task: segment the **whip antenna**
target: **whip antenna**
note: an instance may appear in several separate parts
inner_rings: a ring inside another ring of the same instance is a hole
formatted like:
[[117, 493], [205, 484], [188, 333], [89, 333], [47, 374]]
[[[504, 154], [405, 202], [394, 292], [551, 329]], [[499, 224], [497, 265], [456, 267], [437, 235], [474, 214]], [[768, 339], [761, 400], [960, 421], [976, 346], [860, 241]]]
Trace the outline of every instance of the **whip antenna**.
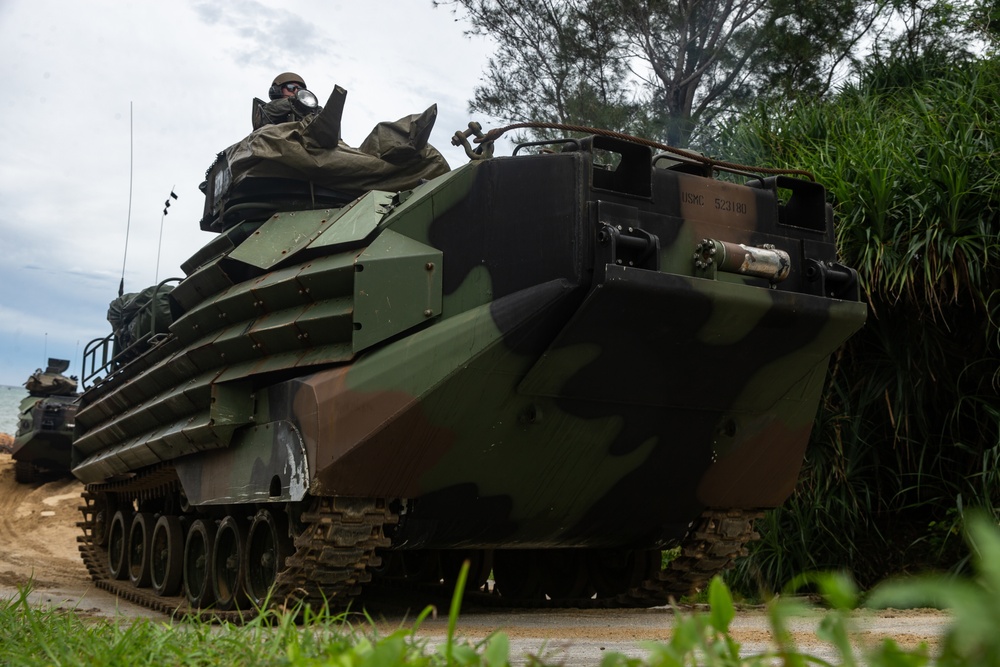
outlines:
[[130, 160], [128, 210], [125, 243], [123, 258], [122, 272], [118, 295], [120, 298], [124, 292], [124, 280], [130, 228], [130, 221], [132, 201], [133, 158], [133, 122], [132, 103], [130, 100]]
[[161, 217], [159, 237], [157, 253], [157, 259], [155, 273], [154, 284], [158, 284], [158, 276], [160, 257], [160, 253], [162, 245], [162, 237], [163, 225], [165, 217], [171, 204], [171, 199], [176, 200], [179, 198], [174, 191], [174, 186], [172, 186], [169, 196], [164, 203], [164, 208]]

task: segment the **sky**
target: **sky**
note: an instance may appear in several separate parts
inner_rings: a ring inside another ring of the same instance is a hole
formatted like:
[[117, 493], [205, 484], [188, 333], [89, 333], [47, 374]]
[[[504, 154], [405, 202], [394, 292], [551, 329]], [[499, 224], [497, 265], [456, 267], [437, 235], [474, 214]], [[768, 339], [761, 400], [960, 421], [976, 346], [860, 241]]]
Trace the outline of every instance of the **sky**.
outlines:
[[[150, 0], [0, 0], [0, 79], [9, 87], [0, 106], [0, 385], [19, 386], [50, 357], [72, 360], [68, 373], [79, 375], [81, 354], [89, 341], [111, 333], [105, 316], [124, 272], [125, 291], [134, 292], [165, 278], [183, 276], [178, 266], [214, 236], [198, 229], [205, 198], [197, 188], [217, 153], [250, 133], [252, 98], [265, 98], [272, 79], [282, 71], [298, 72], [322, 103], [337, 84], [348, 91], [341, 133], [347, 144], [358, 146], [376, 123], [418, 113], [436, 102], [439, 111], [431, 141], [455, 168], [467, 161], [462, 150], [450, 146], [450, 136], [476, 119], [487, 129], [500, 123], [468, 114], [468, 105], [493, 49], [488, 38], [465, 36], [468, 25], [448, 7], [435, 7], [431, 0], [230, 0], [154, 2]], [[172, 190], [177, 195], [165, 217], [161, 213]]]

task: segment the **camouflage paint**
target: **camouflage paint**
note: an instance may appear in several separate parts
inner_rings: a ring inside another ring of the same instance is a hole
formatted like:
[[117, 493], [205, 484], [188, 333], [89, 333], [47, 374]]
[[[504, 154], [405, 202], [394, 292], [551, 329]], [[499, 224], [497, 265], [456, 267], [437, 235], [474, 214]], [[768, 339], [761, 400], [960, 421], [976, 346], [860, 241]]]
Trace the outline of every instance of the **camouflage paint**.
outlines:
[[[626, 142], [590, 139], [577, 152], [496, 159], [465, 166], [404, 193], [370, 192], [346, 208], [278, 213], [260, 226], [236, 225], [185, 265], [189, 275], [172, 293], [178, 313], [170, 338], [92, 392], [79, 421], [77, 476], [95, 482], [162, 461], [172, 462], [191, 503], [212, 504], [295, 501], [307, 494], [383, 498], [406, 502], [393, 538], [395, 547], [567, 547], [657, 548], [673, 543], [705, 507], [765, 508], [780, 504], [792, 490], [814, 417], [829, 355], [863, 323], [866, 312], [846, 269], [823, 273], [837, 259], [822, 187], [786, 179], [738, 185], [679, 170], [651, 169], [649, 150]], [[781, 249], [791, 259], [788, 275], [775, 282], [734, 272], [740, 263], [700, 265], [696, 247], [703, 242]], [[616, 172], [592, 167], [591, 148], [622, 152]], [[790, 190], [789, 202], [779, 206], [776, 189]]]

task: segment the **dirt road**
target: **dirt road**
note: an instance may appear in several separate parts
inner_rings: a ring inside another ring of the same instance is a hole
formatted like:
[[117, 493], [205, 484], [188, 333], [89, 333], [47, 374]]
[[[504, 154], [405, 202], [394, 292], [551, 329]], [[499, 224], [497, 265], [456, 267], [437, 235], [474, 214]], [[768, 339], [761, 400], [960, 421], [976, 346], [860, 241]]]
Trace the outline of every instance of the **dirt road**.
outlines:
[[80, 558], [77, 543], [80, 497], [82, 485], [73, 478], [54, 478], [42, 484], [23, 485], [15, 482], [13, 462], [9, 454], [0, 453], [0, 597], [9, 598], [30, 584], [33, 599], [43, 603], [74, 608], [85, 614], [103, 616], [113, 615], [117, 609], [139, 616], [155, 615], [132, 605], [121, 604], [113, 597], [91, 586], [89, 576]]
[[[80, 482], [65, 477], [34, 485], [16, 484], [10, 454], [0, 454], [0, 597], [10, 598], [31, 581], [34, 602], [74, 609], [83, 615], [105, 617], [146, 617], [166, 620], [162, 615], [123, 601], [93, 587], [77, 552]], [[544, 655], [551, 662], [578, 665], [598, 664], [609, 650], [637, 657], [648, 655], [643, 642], [668, 640], [674, 623], [674, 610], [664, 607], [641, 610], [594, 610], [466, 611], [459, 623], [459, 634], [473, 642], [499, 630], [510, 636], [513, 656]], [[946, 614], [928, 609], [858, 614], [854, 620], [860, 641], [877, 641], [883, 637], [895, 637], [903, 646], [913, 646], [922, 641], [935, 642], [950, 620]], [[760, 609], [741, 609], [733, 625], [733, 638], [741, 643], [745, 655], [764, 651], [770, 640], [765, 613]], [[814, 636], [818, 618], [798, 620], [793, 628], [798, 645], [821, 657], [833, 658], [831, 650]], [[447, 626], [446, 609], [437, 618], [426, 621], [421, 632], [433, 643], [445, 635]], [[379, 625], [383, 632], [407, 623], [405, 615], [386, 617]]]
[[88, 577], [77, 552], [75, 524], [80, 515], [77, 509], [80, 501], [81, 486], [76, 480], [62, 478], [39, 485], [23, 485], [15, 482], [12, 460], [8, 454], [0, 454], [0, 566], [0, 586], [16, 586], [32, 578], [37, 589], [76, 585]]

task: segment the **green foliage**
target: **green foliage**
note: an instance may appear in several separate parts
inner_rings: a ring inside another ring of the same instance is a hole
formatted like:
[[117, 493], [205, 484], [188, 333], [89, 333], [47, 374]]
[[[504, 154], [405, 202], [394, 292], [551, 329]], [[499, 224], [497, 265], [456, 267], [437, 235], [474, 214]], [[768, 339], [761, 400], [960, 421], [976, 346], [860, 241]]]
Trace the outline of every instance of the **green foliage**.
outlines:
[[[414, 621], [411, 628], [402, 628], [380, 637], [368, 615], [330, 612], [326, 609], [297, 609], [285, 611], [265, 611], [242, 625], [213, 625], [210, 621], [160, 622], [147, 619], [87, 620], [70, 610], [39, 609], [30, 602], [30, 585], [12, 599], [0, 599], [0, 664], [20, 667], [88, 665], [191, 665], [267, 665], [357, 667], [425, 666], [430, 667], [504, 667], [510, 664], [509, 641], [505, 635], [493, 635], [475, 645], [455, 638], [461, 594], [456, 593], [450, 612], [446, 641], [434, 651], [428, 649], [428, 640], [416, 634], [433, 608], [428, 606]], [[467, 577], [467, 563], [460, 578]], [[463, 591], [463, 580], [455, 590]]]
[[[670, 640], [642, 644], [648, 657], [639, 660], [614, 651], [602, 656], [601, 667], [760, 667], [778, 664], [795, 667], [808, 665], [890, 667], [946, 666], [969, 667], [1000, 664], [1000, 537], [994, 519], [980, 512], [969, 519], [968, 539], [974, 554], [975, 578], [936, 576], [886, 582], [874, 590], [866, 602], [868, 607], [931, 605], [950, 608], [954, 619], [933, 653], [926, 643], [904, 650], [891, 638], [872, 645], [857, 633], [855, 612], [861, 596], [852, 578], [842, 573], [809, 573], [798, 576], [766, 606], [771, 635], [770, 647], [758, 653], [747, 652], [731, 634], [736, 611], [731, 592], [718, 577], [708, 587], [709, 611], [683, 612], [676, 608]], [[417, 633], [431, 609], [427, 608], [414, 622], [412, 629], [401, 628], [383, 637], [353, 629], [350, 616], [308, 611], [266, 612], [244, 626], [154, 622], [146, 619], [85, 621], [69, 610], [39, 610], [28, 603], [29, 590], [0, 603], [0, 665], [264, 665], [360, 667], [503, 667], [511, 664], [508, 637], [498, 633], [475, 645], [457, 641], [455, 634], [467, 563], [459, 578], [450, 608], [447, 641], [434, 652]], [[815, 621], [816, 637], [828, 647], [829, 661], [798, 649], [791, 624], [803, 618]], [[820, 611], [794, 595], [804, 588], [818, 595], [826, 609]], [[529, 655], [527, 664], [545, 665], [544, 659]]]
[[[455, 7], [471, 27], [469, 33], [489, 36], [497, 46], [470, 103], [471, 110], [509, 121], [544, 121], [605, 128], [642, 136], [684, 148], [690, 142], [703, 146], [714, 136], [717, 124], [761, 100], [807, 100], [826, 95], [866, 59], [890, 61], [902, 56], [915, 59], [930, 51], [950, 61], [965, 54], [971, 39], [971, 13], [976, 0], [827, 0], [819, 3], [794, 0], [706, 0], [678, 2], [674, 0], [435, 0], [435, 4]], [[522, 138], [552, 138], [544, 130]]]
[[761, 523], [763, 539], [731, 580], [741, 589], [777, 590], [796, 573], [808, 569], [849, 568], [866, 587], [892, 573], [965, 565], [965, 553], [958, 536], [966, 507], [977, 506], [1000, 512], [1000, 176], [1000, 63], [988, 60], [947, 64], [933, 59], [904, 84], [879, 67], [831, 101], [779, 113], [769, 108], [728, 128], [723, 138], [726, 155], [753, 162], [809, 169], [828, 189], [838, 217], [837, 237], [843, 262], [857, 269], [870, 306], [869, 322], [836, 357], [801, 480], [792, 500]]
[[996, 0], [978, 0], [972, 13], [971, 21], [977, 31], [988, 44], [994, 54], [998, 45], [1000, 45], [1000, 2]]
[[[882, 667], [933, 665], [964, 667], [1000, 664], [1000, 542], [1000, 534], [995, 517], [983, 511], [971, 511], [968, 515], [966, 538], [973, 555], [973, 577], [930, 575], [908, 578], [895, 578], [877, 586], [863, 603], [869, 608], [898, 608], [933, 607], [951, 610], [952, 620], [934, 651], [925, 643], [905, 651], [891, 638], [872, 645], [859, 638], [853, 612], [863, 597], [851, 577], [839, 572], [805, 573], [792, 579], [779, 597], [773, 599], [766, 605], [776, 651], [753, 656], [744, 656], [742, 662], [665, 662], [652, 664], [732, 664], [747, 665], [776, 664], [773, 659], [780, 658], [785, 665], [803, 667], [809, 664]], [[797, 650], [790, 629], [790, 622], [816, 613], [793, 593], [805, 589], [819, 595], [826, 609], [819, 619], [816, 636], [831, 646], [838, 659], [829, 663]], [[716, 579], [711, 596], [713, 618], [719, 605], [718, 623], [711, 623], [711, 628], [724, 634], [714, 640], [727, 639], [731, 600], [727, 589]], [[682, 623], [695, 624], [695, 619], [685, 619]], [[701, 653], [709, 654], [702, 644]]]
[[993, 518], [981, 512], [971, 513], [968, 522], [968, 538], [971, 549], [975, 555], [974, 562], [977, 579], [970, 580], [938, 575], [890, 581], [877, 587], [868, 599], [868, 606], [906, 608], [920, 606], [932, 606], [951, 609], [955, 618], [943, 641], [940, 661], [941, 665], [1000, 665], [1000, 634], [996, 631], [1000, 626], [1000, 533]]

